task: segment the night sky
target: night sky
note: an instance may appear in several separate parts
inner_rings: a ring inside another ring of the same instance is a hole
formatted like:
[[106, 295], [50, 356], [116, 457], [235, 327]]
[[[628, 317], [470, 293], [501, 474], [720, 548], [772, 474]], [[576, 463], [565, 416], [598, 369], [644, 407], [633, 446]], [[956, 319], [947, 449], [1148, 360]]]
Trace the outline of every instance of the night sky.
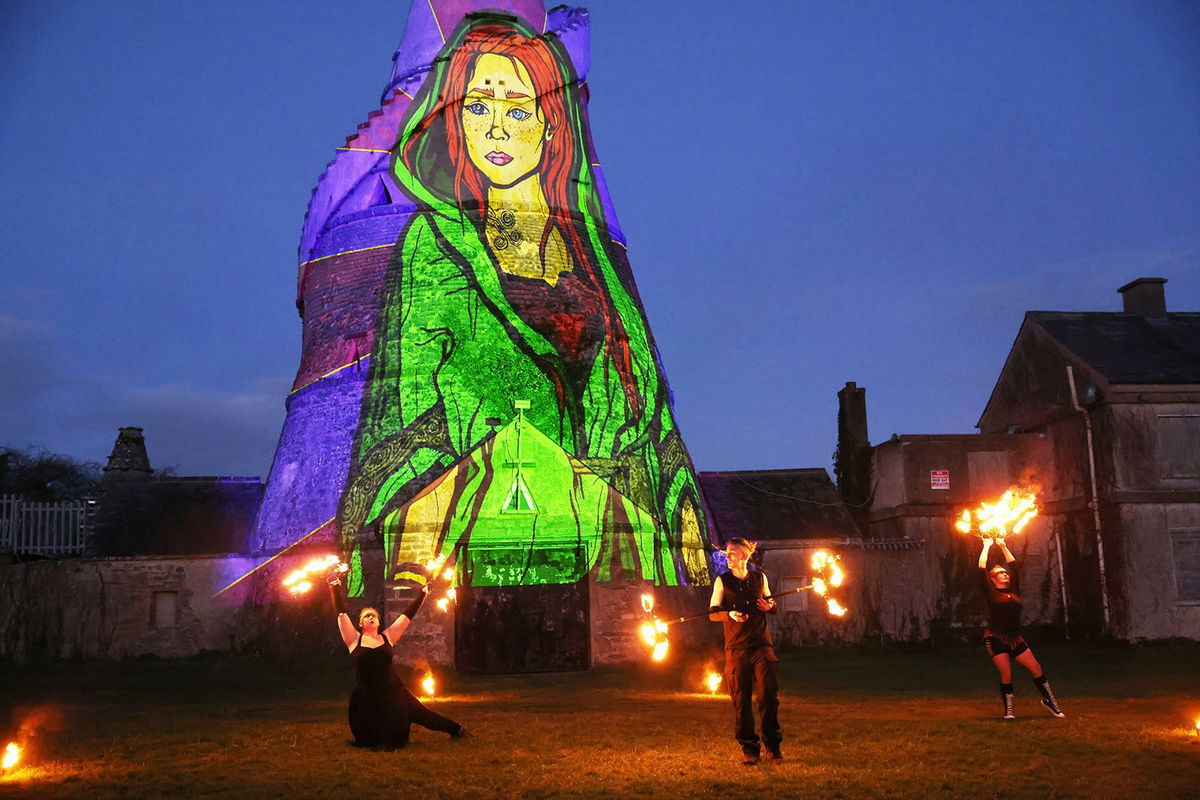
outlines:
[[[753, 2], [594, 0], [592, 11], [592, 130], [690, 451], [701, 470], [829, 466], [836, 439], [836, 391], [849, 379], [866, 386], [873, 442], [892, 433], [972, 432], [1026, 310], [1120, 310], [1119, 286], [1139, 276], [1166, 276], [1168, 310], [1200, 312], [1200, 4], [1189, 2]], [[107, 3], [9, 0], [0, 4], [0, 218], [0, 446], [32, 446], [103, 461], [120, 425], [144, 426], [152, 463], [186, 474], [266, 474], [283, 421], [284, 399], [300, 360], [300, 321], [295, 310], [296, 248], [309, 193], [333, 153], [378, 104], [407, 13], [408, 0], [230, 2], [134, 0]]]

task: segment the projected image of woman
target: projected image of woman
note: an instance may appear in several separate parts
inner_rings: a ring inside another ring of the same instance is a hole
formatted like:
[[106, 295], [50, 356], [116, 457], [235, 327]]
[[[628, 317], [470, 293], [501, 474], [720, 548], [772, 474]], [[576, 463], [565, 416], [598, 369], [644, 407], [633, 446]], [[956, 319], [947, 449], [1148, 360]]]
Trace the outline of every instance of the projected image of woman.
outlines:
[[[639, 552], [639, 576], [662, 583], [707, 582], [702, 515], [693, 468], [676, 428], [665, 382], [623, 248], [610, 238], [590, 162], [583, 93], [567, 55], [555, 37], [536, 35], [517, 20], [476, 16], [452, 36], [408, 112], [392, 161], [393, 178], [420, 208], [398, 241], [389, 269], [342, 515], [342, 534], [349, 539], [367, 528], [378, 532], [388, 549], [392, 577], [405, 569], [402, 505], [490, 434], [488, 419], [512, 420], [514, 401], [529, 401], [526, 421], [656, 520], [656, 552]], [[477, 518], [479, 489], [463, 487], [432, 547], [468, 540]], [[578, 568], [515, 570], [508, 583], [568, 583], [583, 577]], [[597, 538], [621, 523], [611, 512], [594, 527]]]

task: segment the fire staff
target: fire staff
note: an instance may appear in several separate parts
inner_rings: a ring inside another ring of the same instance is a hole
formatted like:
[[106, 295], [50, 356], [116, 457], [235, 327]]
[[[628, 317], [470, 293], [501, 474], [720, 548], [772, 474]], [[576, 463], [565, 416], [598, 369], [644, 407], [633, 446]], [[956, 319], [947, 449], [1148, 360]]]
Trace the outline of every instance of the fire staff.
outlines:
[[782, 735], [778, 720], [778, 693], [777, 660], [767, 622], [767, 614], [776, 612], [776, 602], [769, 598], [770, 590], [766, 576], [761, 571], [749, 569], [749, 561], [756, 549], [755, 544], [741, 537], [728, 540], [725, 551], [728, 569], [715, 578], [710, 605], [710, 620], [723, 622], [726, 659], [726, 680], [734, 710], [734, 735], [742, 750], [742, 763], [750, 767], [760, 762], [760, 737], [756, 734], [753, 703], [756, 697], [761, 723], [761, 745], [765, 746], [771, 764], [783, 761], [780, 749]]
[[1008, 549], [1003, 539], [983, 537], [983, 546], [978, 563], [982, 586], [988, 606], [988, 620], [984, 635], [985, 648], [999, 671], [1004, 720], [1015, 719], [1013, 700], [1012, 663], [1014, 659], [1029, 671], [1033, 681], [1042, 696], [1041, 704], [1056, 717], [1064, 717], [1042, 668], [1020, 633], [1020, 621], [1022, 602], [1017, 592], [1015, 579], [1004, 565], [998, 564], [988, 570], [989, 555], [993, 545], [998, 545], [1007, 563], [1012, 564], [1016, 560]]
[[349, 722], [356, 746], [392, 750], [407, 745], [412, 723], [459, 738], [470, 736], [462, 725], [426, 708], [404, 685], [391, 667], [393, 644], [407, 629], [428, 593], [428, 587], [424, 587], [399, 617], [384, 630], [380, 630], [380, 615], [376, 609], [369, 607], [363, 608], [359, 619], [361, 631], [355, 627], [347, 612], [340, 576], [334, 572], [328, 581], [340, 633], [354, 664], [355, 684], [349, 703]]

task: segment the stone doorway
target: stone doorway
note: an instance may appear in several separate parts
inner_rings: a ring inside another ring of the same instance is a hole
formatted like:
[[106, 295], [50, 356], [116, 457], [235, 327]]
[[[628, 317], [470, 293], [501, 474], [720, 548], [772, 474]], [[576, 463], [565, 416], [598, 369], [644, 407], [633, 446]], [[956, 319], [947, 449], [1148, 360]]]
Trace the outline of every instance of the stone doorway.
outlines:
[[481, 674], [501, 674], [585, 670], [590, 667], [590, 623], [588, 581], [584, 580], [573, 584], [481, 587], [459, 587], [455, 626], [455, 661], [458, 671]]

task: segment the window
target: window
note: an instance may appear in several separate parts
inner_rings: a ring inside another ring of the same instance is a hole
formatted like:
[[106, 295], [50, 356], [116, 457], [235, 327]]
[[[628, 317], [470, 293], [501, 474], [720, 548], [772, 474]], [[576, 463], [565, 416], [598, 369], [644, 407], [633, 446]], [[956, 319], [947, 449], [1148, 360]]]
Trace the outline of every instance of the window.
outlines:
[[1170, 415], [1160, 415], [1157, 419], [1157, 439], [1159, 470], [1160, 478], [1183, 478], [1200, 477], [1200, 416]]
[[172, 591], [158, 591], [153, 593], [151, 613], [151, 627], [155, 629], [172, 628], [177, 627], [178, 603], [178, 592]]
[[[808, 607], [808, 590], [783, 597], [780, 610], [787, 612], [806, 612]], [[777, 591], [782, 592], [797, 589], [808, 585], [809, 581], [806, 576], [783, 577], [781, 586]]]
[[515, 478], [502, 508], [502, 513], [536, 513], [537, 509], [527, 485], [523, 478], [518, 474]]
[[1200, 604], [1200, 529], [1184, 529], [1170, 531], [1174, 571], [1178, 602]]

